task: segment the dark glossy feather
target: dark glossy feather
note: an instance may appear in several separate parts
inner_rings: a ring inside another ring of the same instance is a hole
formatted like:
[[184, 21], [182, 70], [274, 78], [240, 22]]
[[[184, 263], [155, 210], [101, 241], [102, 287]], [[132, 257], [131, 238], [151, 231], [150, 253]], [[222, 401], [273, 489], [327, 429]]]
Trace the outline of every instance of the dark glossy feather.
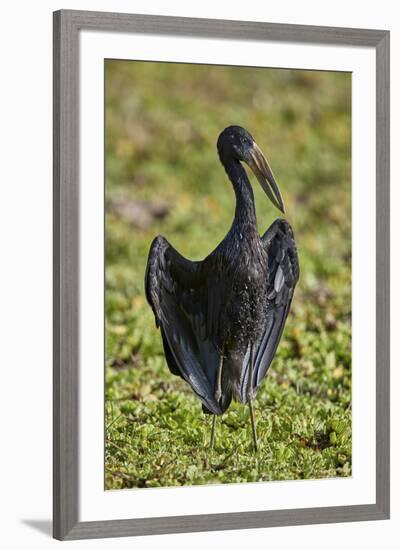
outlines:
[[[229, 349], [225, 350], [225, 372], [231, 374], [232, 380], [224, 379], [223, 394], [220, 404], [215, 398], [217, 371], [221, 352], [218, 337], [221, 331], [221, 319], [225, 320], [228, 304], [234, 299], [233, 274], [223, 277], [223, 271], [217, 269], [216, 262], [221, 252], [219, 247], [202, 262], [191, 262], [179, 254], [163, 237], [159, 236], [154, 240], [150, 250], [146, 276], [146, 296], [153, 309], [157, 326], [161, 328], [166, 359], [171, 372], [182, 377], [187, 381], [209, 411], [220, 415], [229, 405], [232, 394], [243, 402], [247, 401], [249, 355], [248, 344], [232, 353]], [[260, 240], [266, 252], [266, 299], [264, 303], [264, 320], [260, 336], [254, 346], [254, 369], [252, 386], [254, 393], [265, 376], [277, 349], [288, 313], [299, 274], [297, 254], [291, 227], [285, 220], [280, 219], [275, 221]]]
[[215, 414], [221, 414], [221, 407], [215, 398], [215, 383], [219, 361], [218, 351], [213, 344], [208, 326], [207, 307], [208, 290], [199, 274], [199, 263], [187, 260], [172, 247], [165, 238], [157, 236], [151, 245], [145, 279], [147, 301], [151, 304], [157, 324], [161, 329], [166, 359], [171, 372], [179, 375], [187, 381], [206, 407]]
[[[297, 252], [292, 229], [286, 220], [278, 219], [270, 227], [261, 239], [268, 256], [267, 287], [267, 298], [265, 302], [265, 322], [263, 332], [254, 347], [254, 368], [252, 384], [253, 392], [255, 392], [266, 374], [273, 359], [280, 340], [289, 311], [295, 287], [299, 277], [299, 268]], [[246, 403], [246, 395], [248, 380], [249, 354], [247, 353], [243, 365], [243, 375], [241, 387], [241, 400]]]

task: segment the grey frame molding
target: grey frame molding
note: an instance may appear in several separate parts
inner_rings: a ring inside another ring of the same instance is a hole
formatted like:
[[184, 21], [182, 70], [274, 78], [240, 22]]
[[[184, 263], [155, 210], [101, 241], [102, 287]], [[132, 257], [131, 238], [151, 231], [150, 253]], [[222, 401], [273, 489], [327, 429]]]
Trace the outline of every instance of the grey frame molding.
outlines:
[[[62, 10], [54, 13], [54, 106], [54, 228], [54, 322], [54, 486], [53, 493], [54, 537], [61, 540], [253, 528], [276, 526], [388, 519], [390, 502], [389, 413], [389, 222], [389, 31], [278, 24], [252, 22]], [[376, 224], [376, 274], [377, 278], [376, 361], [376, 500], [375, 504], [316, 508], [151, 518], [108, 521], [79, 522], [78, 498], [79, 480], [78, 458], [79, 326], [79, 106], [79, 35], [80, 30], [88, 30], [237, 39], [244, 40], [269, 40], [316, 44], [330, 44], [373, 47], [376, 51]]]

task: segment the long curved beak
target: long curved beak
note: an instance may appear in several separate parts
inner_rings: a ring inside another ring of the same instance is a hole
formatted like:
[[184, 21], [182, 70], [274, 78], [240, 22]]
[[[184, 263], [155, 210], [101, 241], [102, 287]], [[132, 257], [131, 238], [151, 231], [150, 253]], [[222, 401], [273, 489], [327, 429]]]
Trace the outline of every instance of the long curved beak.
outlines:
[[277, 184], [271, 169], [264, 155], [258, 145], [254, 142], [249, 150], [250, 157], [247, 163], [254, 173], [266, 194], [274, 205], [283, 213], [285, 213], [283, 201]]

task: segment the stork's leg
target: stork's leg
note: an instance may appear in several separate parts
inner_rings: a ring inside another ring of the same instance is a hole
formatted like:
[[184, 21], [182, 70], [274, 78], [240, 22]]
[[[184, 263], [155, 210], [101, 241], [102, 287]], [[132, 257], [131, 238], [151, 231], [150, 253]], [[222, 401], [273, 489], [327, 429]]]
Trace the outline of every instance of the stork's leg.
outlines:
[[217, 377], [217, 385], [215, 395], [217, 402], [219, 402], [221, 398], [222, 394], [222, 375], [223, 359], [223, 355], [221, 355], [219, 365]]
[[247, 392], [247, 398], [249, 406], [251, 422], [252, 431], [253, 439], [254, 449], [257, 453], [258, 448], [256, 428], [255, 421], [253, 405], [253, 388], [252, 384], [254, 363], [253, 350], [253, 345], [251, 342], [250, 347], [249, 370]]
[[215, 415], [213, 415], [212, 420], [211, 436], [210, 441], [210, 448], [212, 449], [214, 448], [215, 438], [216, 419], [218, 417]]
[[[220, 356], [220, 361], [217, 376], [217, 385], [215, 395], [217, 401], [218, 403], [221, 398], [222, 394], [222, 375], [223, 359], [223, 355]], [[210, 448], [212, 449], [214, 448], [215, 438], [215, 432], [217, 415], [214, 415], [212, 421], [211, 435], [210, 444]]]

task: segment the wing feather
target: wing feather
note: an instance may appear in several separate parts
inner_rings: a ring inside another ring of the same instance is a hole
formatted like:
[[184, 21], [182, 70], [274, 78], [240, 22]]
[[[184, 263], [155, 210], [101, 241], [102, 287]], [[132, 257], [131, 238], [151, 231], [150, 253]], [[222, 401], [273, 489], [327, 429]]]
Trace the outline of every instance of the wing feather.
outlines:
[[161, 329], [166, 359], [171, 372], [179, 375], [188, 382], [208, 410], [216, 414], [221, 414], [221, 407], [215, 398], [215, 386], [219, 361], [219, 355], [212, 341], [207, 311], [208, 291], [200, 276], [198, 262], [191, 262], [179, 254], [164, 237], [159, 236], [154, 239], [150, 249], [145, 278], [146, 297], [154, 312], [156, 324]]
[[[286, 220], [278, 219], [270, 227], [261, 239], [268, 256], [267, 297], [265, 308], [265, 324], [263, 332], [254, 349], [254, 365], [252, 386], [254, 393], [266, 374], [275, 354], [281, 338], [292, 300], [295, 287], [299, 277], [299, 266], [297, 252], [292, 229]], [[241, 388], [241, 398], [243, 402], [247, 401], [247, 394], [249, 366], [249, 354], [247, 354], [244, 361]]]

